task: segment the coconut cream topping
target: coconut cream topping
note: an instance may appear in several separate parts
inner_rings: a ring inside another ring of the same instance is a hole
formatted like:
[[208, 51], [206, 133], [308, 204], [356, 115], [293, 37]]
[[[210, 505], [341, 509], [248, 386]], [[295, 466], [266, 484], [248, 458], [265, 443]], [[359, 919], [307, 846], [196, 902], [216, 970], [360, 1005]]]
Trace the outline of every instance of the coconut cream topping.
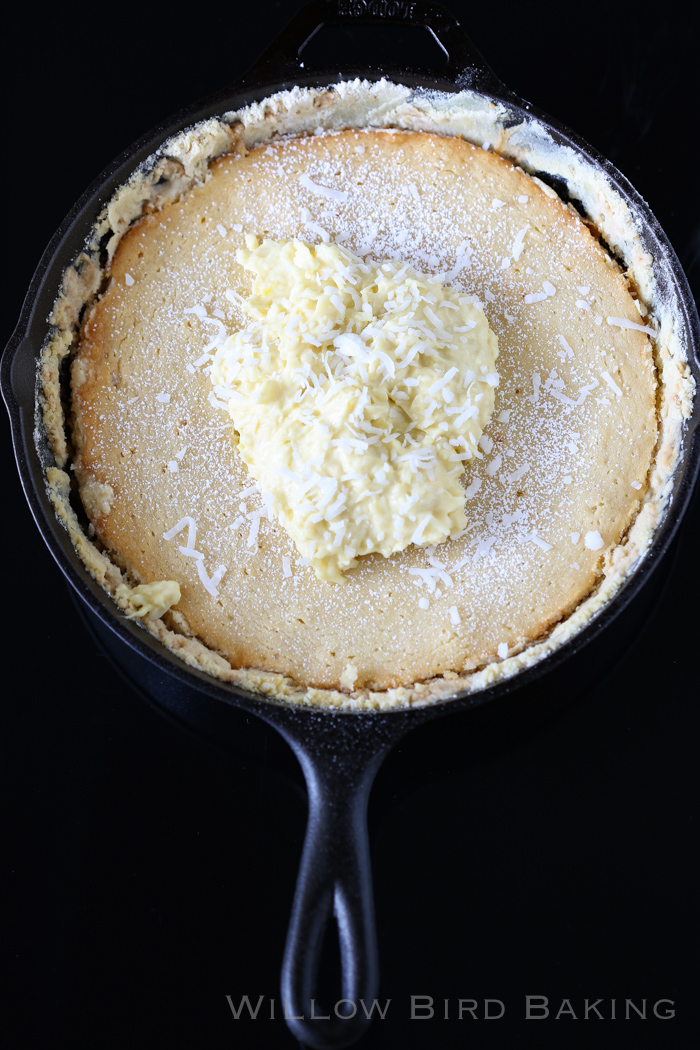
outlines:
[[466, 528], [465, 491], [460, 480], [470, 459], [483, 457], [477, 445], [493, 410], [498, 345], [476, 297], [458, 293], [436, 276], [425, 276], [401, 261], [367, 262], [335, 243], [312, 245], [300, 240], [262, 241], [248, 235], [246, 250], [237, 251], [237, 261], [254, 274], [252, 292], [244, 305], [251, 323], [231, 336], [216, 351], [211, 372], [217, 398], [227, 406], [239, 437], [238, 451], [261, 488], [263, 500], [322, 580], [340, 582], [344, 570], [357, 566], [359, 556], [378, 552], [386, 558], [412, 544], [422, 547], [438, 544]]

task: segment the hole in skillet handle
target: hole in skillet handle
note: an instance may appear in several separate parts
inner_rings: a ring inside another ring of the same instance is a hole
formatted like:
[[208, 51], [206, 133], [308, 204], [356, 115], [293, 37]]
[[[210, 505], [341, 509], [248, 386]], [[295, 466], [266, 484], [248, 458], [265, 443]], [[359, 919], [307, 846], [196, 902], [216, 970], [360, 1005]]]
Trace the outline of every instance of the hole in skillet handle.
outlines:
[[[439, 79], [465, 89], [503, 93], [507, 91], [472, 43], [453, 14], [440, 5], [426, 0], [311, 0], [290, 21], [263, 54], [238, 81], [238, 87], [262, 85], [290, 86], [329, 73], [336, 79], [351, 79], [358, 75], [367, 76], [368, 67], [376, 69], [379, 75], [400, 80], [403, 73], [413, 77], [420, 72], [431, 72], [433, 80]], [[398, 63], [386, 55], [389, 48], [404, 53], [405, 64]], [[418, 29], [433, 38], [429, 53], [425, 56], [425, 42], [418, 38]], [[377, 38], [373, 41], [367, 31], [367, 27], [377, 27]], [[352, 44], [363, 46], [363, 51], [356, 51]], [[338, 44], [342, 49], [340, 54], [333, 49]]]
[[309, 809], [304, 843], [282, 967], [281, 994], [285, 1022], [293, 1034], [304, 1046], [320, 1050], [350, 1046], [364, 1034], [377, 1010], [379, 986], [378, 956], [367, 823], [367, 802], [376, 773], [387, 752], [410, 729], [438, 713], [428, 708], [385, 715], [370, 713], [301, 713], [280, 708], [268, 717], [292, 747], [302, 767], [307, 785]]

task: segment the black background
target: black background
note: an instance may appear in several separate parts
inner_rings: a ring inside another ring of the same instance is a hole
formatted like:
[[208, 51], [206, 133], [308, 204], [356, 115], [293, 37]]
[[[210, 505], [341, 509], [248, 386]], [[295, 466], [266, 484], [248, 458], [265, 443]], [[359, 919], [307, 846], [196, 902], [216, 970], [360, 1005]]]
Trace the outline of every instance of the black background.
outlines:
[[[369, 815], [382, 969], [382, 998], [392, 998], [386, 1020], [376, 1022], [361, 1047], [683, 1048], [695, 1046], [700, 1032], [697, 973], [697, 620], [699, 508], [695, 501], [673, 550], [657, 572], [664, 592], [641, 597], [645, 621], [607, 675], [552, 720], [512, 733], [496, 718], [451, 717], [407, 740], [381, 771]], [[0, 1018], [15, 1047], [101, 1046], [119, 1039], [132, 1046], [295, 1046], [282, 1020], [234, 1021], [224, 995], [278, 998], [279, 969], [307, 811], [300, 773], [280, 755], [273, 732], [241, 724], [239, 753], [225, 754], [170, 724], [126, 686], [92, 641], [30, 517], [14, 470], [7, 423], [1, 423], [4, 464], [2, 748], [8, 889], [2, 898], [13, 977]], [[231, 82], [247, 68], [300, 4], [257, 0], [249, 5], [195, 4], [185, 12], [157, 5], [82, 9], [17, 7], [6, 35], [3, 122], [3, 330], [8, 339], [42, 248], [77, 196], [115, 155], [170, 112]], [[565, 122], [613, 161], [646, 199], [671, 239], [696, 292], [700, 284], [700, 213], [696, 154], [697, 56], [682, 4], [468, 4], [455, 0], [449, 5], [494, 69], [512, 90]], [[583, 1020], [583, 999], [604, 998], [599, 1010], [609, 1019], [612, 997], [622, 1018], [624, 998], [675, 1001], [675, 1019]], [[502, 1020], [454, 1020], [460, 998], [500, 998], [507, 1010]], [[524, 996], [547, 995], [553, 1010], [547, 1021], [524, 1020]], [[433, 995], [437, 1012], [433, 1020], [410, 1020], [410, 995]], [[397, 29], [389, 48], [415, 51], [408, 34]], [[564, 997], [578, 1016], [553, 1018]], [[333, 40], [340, 63], [346, 42]]]

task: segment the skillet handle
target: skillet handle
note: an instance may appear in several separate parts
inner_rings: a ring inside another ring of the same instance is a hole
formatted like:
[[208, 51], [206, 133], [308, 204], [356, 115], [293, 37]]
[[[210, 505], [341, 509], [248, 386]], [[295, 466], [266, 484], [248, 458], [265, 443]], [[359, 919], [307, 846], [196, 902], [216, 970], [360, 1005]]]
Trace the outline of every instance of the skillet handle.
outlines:
[[[334, 782], [307, 775], [310, 811], [282, 968], [282, 997], [287, 1024], [297, 1038], [306, 1045], [316, 1048], [344, 1047], [358, 1039], [369, 1024], [363, 1005], [369, 1010], [378, 992], [378, 959], [366, 815], [371, 776], [354, 783]], [[337, 922], [341, 972], [340, 994], [332, 996], [334, 1002], [324, 1003], [316, 1000], [324, 932], [328, 923]]]
[[[309, 802], [308, 822], [282, 966], [281, 993], [285, 1019], [293, 1034], [306, 1046], [323, 1050], [344, 1047], [358, 1040], [370, 1024], [379, 983], [378, 956], [366, 816], [369, 794], [376, 773], [387, 752], [416, 722], [399, 711], [387, 717], [364, 714], [310, 714], [278, 711], [273, 722], [297, 754], [306, 779]], [[325, 929], [331, 922], [336, 922], [340, 954], [340, 986], [327, 994], [332, 1002], [321, 1002], [318, 996]]]
[[[484, 91], [503, 92], [505, 88], [473, 45], [455, 16], [445, 8], [431, 0], [311, 0], [297, 12], [270, 46], [238, 82], [242, 87], [249, 84], [294, 83], [306, 78], [302, 52], [305, 45], [325, 26], [381, 24], [409, 25], [427, 28], [447, 57], [447, 64], [437, 75], [443, 80], [461, 87]], [[394, 73], [410, 72], [391, 62], [382, 66], [381, 74], [390, 78]], [[330, 55], [329, 70], [339, 75]]]

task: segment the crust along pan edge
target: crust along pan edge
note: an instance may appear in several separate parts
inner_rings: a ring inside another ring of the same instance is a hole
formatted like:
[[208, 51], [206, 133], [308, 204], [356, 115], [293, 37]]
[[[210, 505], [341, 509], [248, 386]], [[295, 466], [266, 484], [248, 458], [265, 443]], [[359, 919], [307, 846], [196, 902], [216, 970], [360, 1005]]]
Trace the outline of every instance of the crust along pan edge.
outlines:
[[75, 547], [93, 577], [112, 594], [123, 578], [112, 560], [87, 537], [70, 503], [69, 448], [66, 442], [61, 398], [62, 362], [74, 349], [76, 328], [81, 311], [99, 291], [104, 275], [104, 259], [111, 260], [123, 234], [142, 212], [159, 208], [205, 178], [208, 162], [225, 153], [241, 153], [283, 135], [304, 135], [317, 130], [389, 126], [460, 136], [478, 145], [485, 143], [529, 173], [538, 172], [559, 185], [565, 180], [569, 193], [627, 271], [655, 329], [654, 347], [659, 387], [659, 439], [643, 504], [622, 546], [616, 547], [608, 574], [571, 615], [555, 626], [549, 635], [509, 657], [465, 675], [450, 674], [399, 688], [350, 692], [300, 687], [278, 673], [231, 669], [227, 661], [192, 637], [185, 622], [172, 617], [148, 623], [149, 632], [187, 663], [222, 680], [274, 699], [347, 709], [386, 708], [420, 705], [478, 691], [531, 667], [575, 637], [586, 624], [604, 609], [647, 556], [671, 497], [686, 423], [691, 417], [694, 382], [688, 366], [689, 349], [678, 304], [666, 294], [662, 261], [651, 259], [640, 232], [639, 219], [603, 170], [584, 156], [555, 143], [544, 126], [535, 120], [509, 126], [507, 107], [470, 91], [447, 93], [418, 91], [387, 82], [348, 81], [324, 88], [295, 88], [218, 118], [210, 118], [166, 141], [116, 192], [97, 220], [85, 251], [66, 271], [51, 319], [54, 327], [41, 355], [40, 384], [43, 423], [48, 434], [53, 463], [46, 462], [49, 496]]

